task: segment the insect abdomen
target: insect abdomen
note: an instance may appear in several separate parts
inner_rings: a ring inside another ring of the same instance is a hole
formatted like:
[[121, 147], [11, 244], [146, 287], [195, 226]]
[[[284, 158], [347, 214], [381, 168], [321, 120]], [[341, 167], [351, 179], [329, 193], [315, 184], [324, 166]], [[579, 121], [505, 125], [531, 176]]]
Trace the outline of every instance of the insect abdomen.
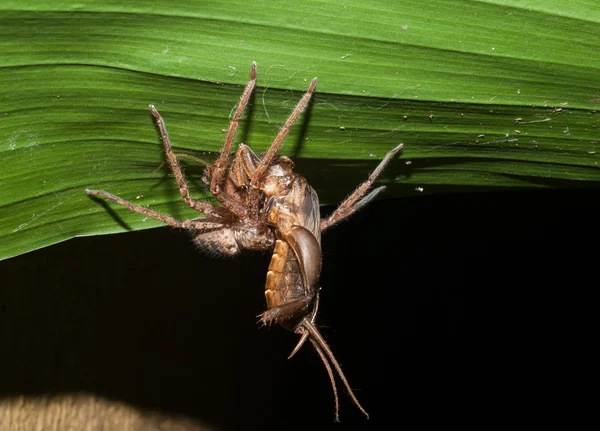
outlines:
[[288, 261], [289, 246], [288, 243], [282, 240], [277, 240], [275, 246], [267, 274], [267, 278], [265, 286], [265, 295], [268, 309], [281, 305], [284, 302], [283, 293], [281, 289], [282, 282], [286, 274], [286, 265]]

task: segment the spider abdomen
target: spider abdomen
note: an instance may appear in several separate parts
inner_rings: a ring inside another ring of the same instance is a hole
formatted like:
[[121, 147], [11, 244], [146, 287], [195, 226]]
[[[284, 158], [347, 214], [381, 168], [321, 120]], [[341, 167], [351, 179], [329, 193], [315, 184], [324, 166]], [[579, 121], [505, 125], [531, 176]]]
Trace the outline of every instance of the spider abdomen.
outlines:
[[260, 229], [255, 229], [244, 226], [239, 226], [227, 227], [221, 226], [218, 228], [192, 231], [193, 242], [202, 250], [212, 255], [234, 256], [245, 250], [267, 250], [272, 249], [275, 243], [275, 238], [271, 228]]

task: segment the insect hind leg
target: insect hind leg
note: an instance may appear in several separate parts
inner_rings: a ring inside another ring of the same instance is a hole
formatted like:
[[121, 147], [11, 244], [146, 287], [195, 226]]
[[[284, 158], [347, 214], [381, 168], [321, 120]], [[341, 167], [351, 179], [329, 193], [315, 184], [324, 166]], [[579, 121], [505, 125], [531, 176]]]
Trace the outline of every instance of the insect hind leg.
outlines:
[[306, 310], [313, 300], [314, 296], [307, 296], [300, 299], [278, 306], [270, 308], [265, 312], [258, 316], [261, 323], [265, 325], [275, 322], [284, 324], [284, 320], [292, 319]]

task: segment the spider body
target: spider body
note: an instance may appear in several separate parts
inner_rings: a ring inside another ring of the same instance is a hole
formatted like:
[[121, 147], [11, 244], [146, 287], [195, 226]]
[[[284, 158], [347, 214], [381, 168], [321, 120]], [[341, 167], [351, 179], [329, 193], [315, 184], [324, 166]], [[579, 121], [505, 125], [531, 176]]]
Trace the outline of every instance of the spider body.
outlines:
[[[337, 421], [339, 405], [333, 369], [337, 372], [354, 403], [368, 417], [366, 412], [357, 400], [332, 352], [314, 324], [319, 303], [318, 280], [321, 270], [321, 231], [346, 218], [375, 197], [384, 187], [366, 193], [392, 157], [402, 149], [402, 143], [388, 153], [369, 177], [326, 219], [320, 219], [318, 195], [301, 175], [293, 171], [294, 164], [291, 159], [277, 153], [290, 128], [307, 106], [316, 86], [315, 78], [265, 154], [256, 154], [246, 145], [239, 146], [234, 157], [229, 157], [241, 116], [248, 102], [256, 81], [256, 63], [252, 63], [251, 78], [245, 88], [229, 126], [223, 147], [216, 160], [211, 164], [187, 154], [177, 154], [173, 151], [164, 121], [153, 105], [150, 109], [160, 132], [167, 160], [175, 177], [181, 195], [185, 203], [204, 215], [196, 219], [180, 221], [101, 190], [85, 190], [88, 195], [101, 197], [127, 207], [131, 211], [157, 219], [173, 227], [189, 230], [194, 242], [210, 253], [232, 256], [244, 250], [273, 250], [265, 287], [267, 310], [259, 317], [263, 324], [276, 323], [302, 336], [290, 356], [294, 355], [306, 341], [310, 341], [322, 360], [330, 379], [334, 393]], [[206, 165], [202, 180], [222, 206], [218, 206], [192, 199], [178, 158], [188, 158]]]

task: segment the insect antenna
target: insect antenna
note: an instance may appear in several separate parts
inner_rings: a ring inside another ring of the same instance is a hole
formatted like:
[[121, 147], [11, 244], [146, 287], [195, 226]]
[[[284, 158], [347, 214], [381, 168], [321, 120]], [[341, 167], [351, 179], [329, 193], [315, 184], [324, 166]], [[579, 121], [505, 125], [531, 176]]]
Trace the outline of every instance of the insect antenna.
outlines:
[[209, 163], [197, 157], [184, 153], [175, 153], [175, 156], [178, 158], [183, 158], [193, 160], [203, 165], [208, 167]]
[[336, 421], [339, 422], [339, 403], [337, 394], [337, 390], [331, 366], [336, 370], [354, 404], [359, 408], [364, 415], [368, 418], [369, 416], [356, 397], [349, 384], [339, 364], [328, 345], [312, 322], [307, 316], [302, 321], [300, 325], [306, 329], [310, 336], [310, 340], [325, 366], [328, 372], [331, 382], [335, 398], [336, 412]]
[[[185, 153], [175, 153], [175, 155], [177, 159], [184, 158], [193, 160], [204, 165], [204, 166], [208, 166], [210, 164], [208, 163], [202, 159], [196, 157]], [[166, 163], [164, 160], [151, 174], [155, 174], [157, 172], [161, 170]]]

